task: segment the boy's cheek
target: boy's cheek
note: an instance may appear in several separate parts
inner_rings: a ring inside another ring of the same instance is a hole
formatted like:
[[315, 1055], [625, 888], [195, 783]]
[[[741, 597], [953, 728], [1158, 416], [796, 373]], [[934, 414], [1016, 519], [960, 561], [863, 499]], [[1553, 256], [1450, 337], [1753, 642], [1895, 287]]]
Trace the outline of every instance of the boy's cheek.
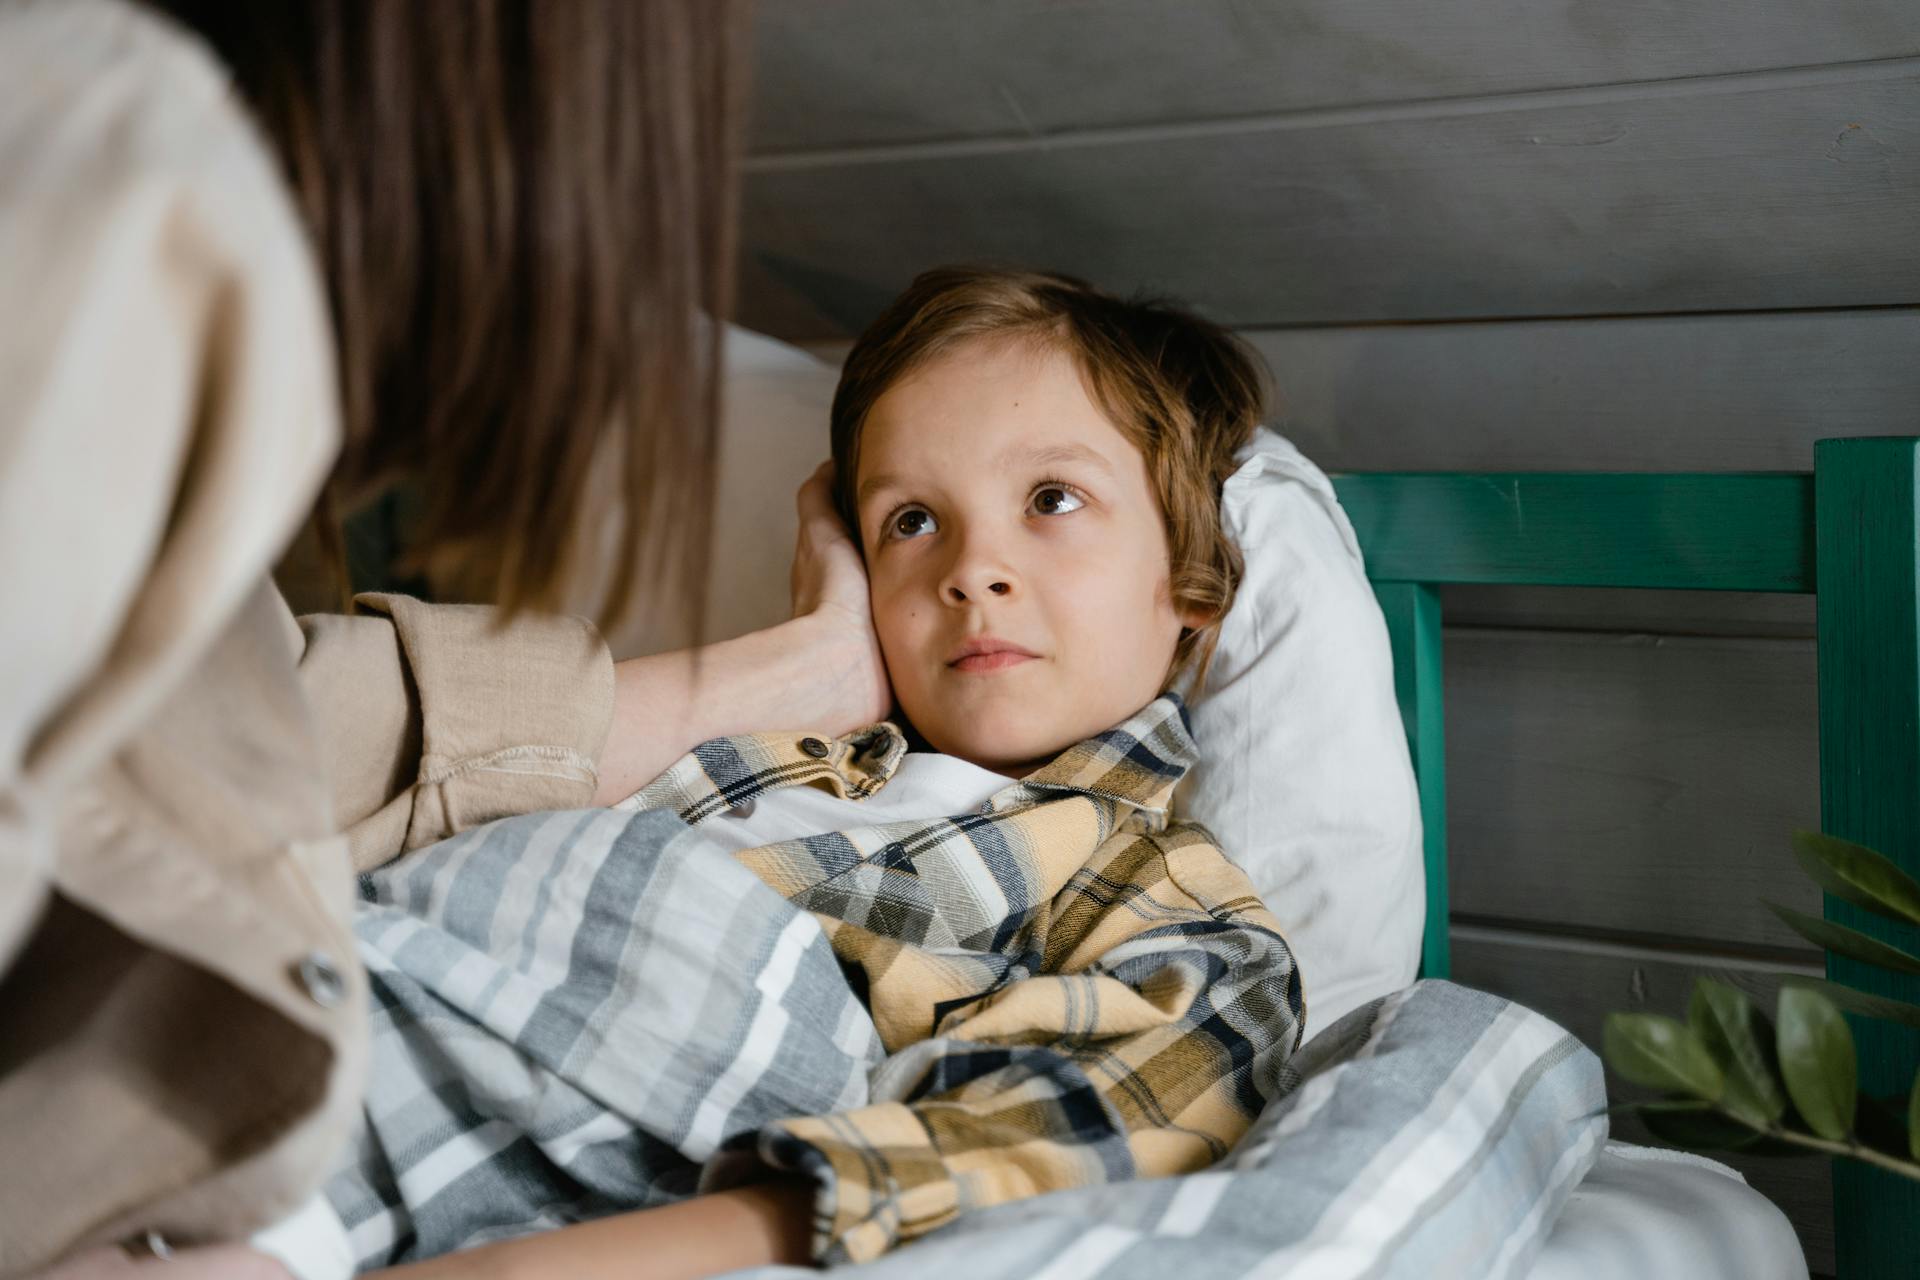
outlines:
[[903, 651], [917, 628], [918, 612], [877, 596], [873, 600], [873, 622], [875, 631], [889, 659], [896, 650]]
[[918, 620], [913, 616], [888, 618], [876, 609], [875, 632], [890, 679], [897, 693], [905, 686], [912, 689], [919, 681], [919, 672], [926, 662], [925, 648], [927, 641], [919, 635], [914, 625]]

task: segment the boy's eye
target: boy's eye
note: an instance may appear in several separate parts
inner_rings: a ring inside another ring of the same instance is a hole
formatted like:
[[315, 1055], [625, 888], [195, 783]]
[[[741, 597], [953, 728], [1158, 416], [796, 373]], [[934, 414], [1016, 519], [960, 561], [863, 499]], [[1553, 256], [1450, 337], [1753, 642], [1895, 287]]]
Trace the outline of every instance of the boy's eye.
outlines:
[[896, 539], [912, 538], [934, 530], [936, 526], [930, 512], [920, 508], [910, 508], [900, 512], [889, 520], [888, 535]]
[[1042, 515], [1054, 515], [1067, 513], [1084, 506], [1084, 500], [1070, 488], [1055, 483], [1037, 488], [1031, 501], [1034, 509]]

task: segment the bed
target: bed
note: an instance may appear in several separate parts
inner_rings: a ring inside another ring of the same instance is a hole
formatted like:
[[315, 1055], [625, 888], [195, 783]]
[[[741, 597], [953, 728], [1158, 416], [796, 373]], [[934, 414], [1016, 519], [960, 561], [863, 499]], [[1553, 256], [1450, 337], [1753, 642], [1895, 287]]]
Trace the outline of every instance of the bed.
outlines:
[[[1347, 474], [1331, 485], [1365, 555], [1365, 576], [1385, 618], [1399, 724], [1388, 707], [1385, 733], [1409, 748], [1424, 843], [1407, 856], [1423, 862], [1426, 882], [1419, 972], [1435, 979], [1449, 976], [1440, 586], [1451, 584], [1559, 585], [1818, 593], [1824, 829], [1882, 848], [1911, 867], [1920, 859], [1920, 804], [1910, 780], [1920, 774], [1920, 744], [1913, 727], [1920, 700], [1920, 638], [1916, 638], [1916, 439], [1824, 441], [1811, 474]], [[1807, 1274], [1798, 1241], [1782, 1212], [1722, 1164], [1677, 1153], [1608, 1142], [1564, 1204], [1530, 1273], [1538, 1280], [1614, 1275], [1767, 1280]], [[835, 373], [810, 355], [737, 331], [729, 337], [729, 421], [723, 433], [722, 508], [757, 515], [717, 528], [729, 579], [712, 593], [726, 607], [708, 619], [708, 634], [732, 634], [782, 617], [791, 489], [819, 456], [818, 430]], [[1920, 1247], [1920, 1197], [1911, 1186], [1854, 1165], [1835, 1169], [1841, 1275], [1903, 1275]], [[1913, 1041], [1877, 1026], [1856, 1025], [1868, 1087], [1895, 1093], [1916, 1055]], [[652, 651], [679, 638], [638, 634], [611, 637], [617, 653]], [[1835, 962], [1831, 976], [1875, 991], [1884, 978]], [[1829, 899], [1829, 916], [1874, 933], [1873, 920]], [[935, 1254], [917, 1246], [896, 1256], [906, 1275]], [[974, 1251], [1001, 1237], [984, 1234], [953, 1242]], [[1344, 650], [1352, 637], [1343, 632], [1321, 650]], [[590, 591], [571, 603], [583, 612], [597, 604]]]

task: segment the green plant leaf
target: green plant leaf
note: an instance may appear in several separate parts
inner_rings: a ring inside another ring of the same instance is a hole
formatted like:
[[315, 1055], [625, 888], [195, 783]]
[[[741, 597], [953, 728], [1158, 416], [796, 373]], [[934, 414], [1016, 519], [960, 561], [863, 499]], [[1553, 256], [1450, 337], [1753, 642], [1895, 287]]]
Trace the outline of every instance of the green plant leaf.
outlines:
[[1910, 1155], [1916, 1160], [1920, 1160], [1920, 1071], [1916, 1071], [1915, 1079], [1909, 1099], [1908, 1110], [1908, 1142]]
[[1801, 936], [1830, 951], [1883, 968], [1903, 973], [1920, 975], [1920, 958], [1851, 928], [1794, 910], [1769, 901], [1764, 904]]
[[1920, 884], [1887, 858], [1867, 847], [1819, 833], [1800, 830], [1793, 835], [1794, 854], [1805, 872], [1829, 894], [1881, 915], [1920, 925]]
[[1718, 1105], [1741, 1119], [1763, 1128], [1779, 1120], [1785, 1111], [1786, 1099], [1754, 1031], [1754, 1010], [1746, 995], [1728, 984], [1702, 976], [1695, 981], [1689, 1008], [1688, 1024], [1708, 1050], [1725, 1077], [1725, 1087]]
[[1782, 986], [1777, 1005], [1777, 1045], [1781, 1071], [1795, 1107], [1815, 1135], [1835, 1141], [1845, 1138], [1852, 1127], [1857, 1096], [1856, 1057], [1852, 1037], [1838, 1008], [1822, 994], [1800, 986]]
[[1615, 1012], [1607, 1015], [1603, 1036], [1604, 1058], [1621, 1077], [1639, 1085], [1684, 1093], [1710, 1102], [1719, 1101], [1725, 1085], [1724, 1076], [1700, 1038], [1685, 1024], [1665, 1015]]
[[1920, 1029], [1920, 1005], [1874, 995], [1825, 979], [1791, 975], [1783, 980], [1783, 984], [1819, 992], [1843, 1010]]

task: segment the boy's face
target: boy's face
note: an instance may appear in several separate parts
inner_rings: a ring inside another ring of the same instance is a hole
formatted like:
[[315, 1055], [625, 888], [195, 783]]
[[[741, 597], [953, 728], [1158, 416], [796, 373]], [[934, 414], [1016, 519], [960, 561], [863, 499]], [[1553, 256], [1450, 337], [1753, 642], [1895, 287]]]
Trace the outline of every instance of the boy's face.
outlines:
[[1020, 776], [1069, 746], [1125, 719], [1158, 695], [1184, 623], [1169, 598], [1169, 554], [1164, 524], [1142, 455], [1096, 407], [1069, 355], [1030, 345], [974, 341], [918, 370], [876, 400], [862, 430], [856, 492], [876, 629], [901, 710], [932, 747], [1004, 773]]

